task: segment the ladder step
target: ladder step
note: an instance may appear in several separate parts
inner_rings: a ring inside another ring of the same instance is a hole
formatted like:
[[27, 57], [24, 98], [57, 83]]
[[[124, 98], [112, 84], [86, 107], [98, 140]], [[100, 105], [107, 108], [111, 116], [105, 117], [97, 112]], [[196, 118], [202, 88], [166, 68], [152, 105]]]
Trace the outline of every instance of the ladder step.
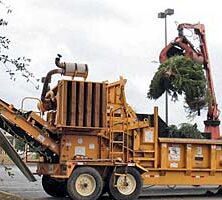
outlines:
[[156, 151], [152, 150], [137, 150], [134, 152], [139, 153], [154, 153]]
[[124, 141], [112, 141], [113, 144], [124, 144]]
[[124, 152], [110, 152], [110, 154], [124, 154]]
[[113, 134], [117, 133], [121, 133], [124, 134], [124, 131], [122, 130], [116, 129], [114, 129], [112, 130]]
[[124, 152], [110, 152], [110, 154], [124, 154]]
[[137, 158], [133, 158], [133, 160], [140, 161], [155, 161], [155, 158], [147, 158], [139, 157]]
[[126, 177], [128, 175], [126, 174], [114, 173], [114, 176], [122, 176]]

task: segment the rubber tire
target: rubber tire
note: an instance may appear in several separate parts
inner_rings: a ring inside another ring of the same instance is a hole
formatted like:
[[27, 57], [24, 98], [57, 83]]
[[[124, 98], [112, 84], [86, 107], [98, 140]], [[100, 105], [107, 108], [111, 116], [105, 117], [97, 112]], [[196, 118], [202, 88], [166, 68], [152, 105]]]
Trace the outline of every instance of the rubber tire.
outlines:
[[[109, 192], [111, 197], [117, 200], [134, 200], [138, 198], [141, 193], [143, 184], [142, 179], [140, 173], [136, 169], [132, 167], [128, 167], [127, 172], [127, 173], [131, 175], [135, 178], [136, 182], [136, 187], [134, 191], [134, 192], [129, 195], [124, 195], [118, 191], [117, 187], [114, 187], [113, 184], [114, 175], [113, 173], [109, 181]], [[125, 173], [125, 167], [118, 167], [115, 173]]]
[[45, 192], [51, 196], [56, 197], [66, 197], [67, 195], [66, 184], [66, 180], [63, 180], [52, 178], [49, 176], [43, 175], [42, 180], [42, 185]]
[[[91, 167], [80, 167], [76, 169], [75, 169], [70, 177], [67, 182], [67, 189], [69, 196], [72, 200], [96, 200], [101, 196], [103, 188], [103, 181], [101, 176], [97, 170]], [[83, 196], [79, 194], [76, 190], [74, 186], [77, 178], [83, 174], [89, 174], [95, 178], [96, 184], [96, 188], [94, 192], [89, 196]]]

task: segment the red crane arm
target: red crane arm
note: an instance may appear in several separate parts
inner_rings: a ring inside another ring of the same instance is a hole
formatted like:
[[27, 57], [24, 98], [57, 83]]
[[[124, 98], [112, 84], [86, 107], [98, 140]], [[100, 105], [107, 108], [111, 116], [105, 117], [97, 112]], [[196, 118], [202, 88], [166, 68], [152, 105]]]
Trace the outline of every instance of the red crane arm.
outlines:
[[204, 68], [206, 71], [206, 76], [208, 85], [208, 89], [210, 96], [210, 98], [208, 104], [208, 112], [207, 119], [212, 120], [218, 120], [219, 114], [218, 106], [214, 89], [214, 87], [212, 75], [212, 69], [210, 64], [208, 51], [205, 32], [205, 27], [204, 25], [199, 23], [198, 24], [194, 24], [182, 23], [184, 24], [179, 24], [178, 27], [179, 37], [184, 37], [183, 34], [183, 30], [186, 29], [193, 29], [196, 35], [198, 35], [200, 43], [199, 45], [200, 49], [201, 57], [203, 58], [203, 62]]
[[[214, 89], [212, 74], [212, 69], [210, 64], [208, 51], [205, 32], [205, 26], [199, 23], [197, 24], [192, 24], [184, 23], [178, 25], [177, 30], [178, 28], [178, 35], [173, 42], [169, 44], [161, 51], [159, 59], [161, 63], [165, 62], [169, 57], [176, 55], [182, 55], [190, 58], [199, 63], [203, 65], [206, 72], [206, 76], [208, 88], [208, 91], [210, 95], [208, 99], [208, 107], [207, 120], [204, 121], [205, 127], [205, 133], [211, 133], [211, 139], [218, 139], [220, 136], [220, 131], [219, 124], [220, 126], [219, 113], [218, 106]], [[189, 41], [183, 33], [184, 29], [189, 29], [193, 30], [196, 35], [198, 36], [199, 40], [199, 49], [196, 49], [193, 44]]]
[[[207, 120], [218, 120], [219, 114], [218, 105], [216, 99], [213, 82], [211, 65], [210, 64], [207, 46], [205, 31], [205, 27], [204, 25], [199, 23], [198, 24], [194, 24], [182, 23], [184, 24], [179, 24], [177, 28], [178, 30], [178, 37], [176, 37], [174, 41], [169, 44], [161, 51], [160, 56], [160, 63], [162, 63], [171, 56], [176, 55], [183, 55], [188, 57], [203, 65], [206, 72], [206, 76], [208, 87], [208, 89], [210, 96], [208, 103], [208, 109]], [[194, 45], [186, 38], [183, 33], [184, 29], [192, 29], [199, 39], [199, 48], [201, 49], [195, 49]]]

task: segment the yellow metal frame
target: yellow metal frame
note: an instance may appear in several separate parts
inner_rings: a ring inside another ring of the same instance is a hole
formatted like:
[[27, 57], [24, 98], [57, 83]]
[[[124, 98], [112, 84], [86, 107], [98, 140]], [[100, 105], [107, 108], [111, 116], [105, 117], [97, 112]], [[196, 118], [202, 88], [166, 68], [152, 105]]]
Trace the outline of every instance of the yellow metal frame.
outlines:
[[[50, 150], [59, 156], [59, 163], [39, 163], [38, 168], [38, 174], [47, 174], [59, 178], [68, 178], [76, 165], [89, 165], [102, 168], [120, 166], [129, 166], [136, 167], [142, 174], [144, 184], [159, 185], [200, 185], [207, 184], [220, 185], [222, 182], [222, 141], [218, 140], [194, 139], [166, 138], [159, 137], [158, 128], [158, 108], [154, 107], [154, 115], [152, 123], [149, 117], [139, 121], [135, 112], [128, 104], [126, 100], [124, 88], [127, 81], [121, 77], [119, 81], [110, 84], [106, 83], [106, 97], [102, 97], [107, 100], [107, 111], [103, 117], [106, 121], [105, 126], [101, 128], [85, 128], [84, 126], [76, 128], [68, 127], [61, 127], [51, 124], [33, 112], [29, 113], [28, 119], [25, 118], [12, 106], [0, 100], [0, 114], [12, 124], [18, 126], [42, 145]], [[59, 135], [56, 141], [49, 136], [53, 134]], [[42, 130], [38, 129], [36, 123], [42, 126]], [[64, 105], [60, 102], [56, 102], [60, 107]], [[59, 97], [54, 96], [59, 101]], [[64, 100], [65, 96], [60, 98]]]
[[[57, 143], [55, 141], [42, 131], [37, 129], [34, 125], [34, 121], [32, 122], [31, 123], [21, 116], [14, 107], [13, 105], [9, 105], [2, 101], [0, 101], [0, 114], [3, 116], [12, 123], [20, 127], [27, 133], [31, 135], [36, 140], [44, 146], [48, 148], [58, 155], [59, 155], [59, 147]], [[34, 113], [31, 114], [34, 116], [35, 116], [43, 121], [39, 116]], [[46, 126], [47, 122], [44, 121], [44, 126]]]

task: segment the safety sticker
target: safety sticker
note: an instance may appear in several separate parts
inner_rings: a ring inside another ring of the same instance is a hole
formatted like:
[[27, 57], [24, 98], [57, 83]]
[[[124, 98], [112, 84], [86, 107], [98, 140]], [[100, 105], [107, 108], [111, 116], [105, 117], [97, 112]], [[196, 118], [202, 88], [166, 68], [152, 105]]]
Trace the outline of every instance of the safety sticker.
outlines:
[[220, 145], [216, 145], [216, 150], [219, 150], [217, 151], [222, 150], [222, 146]]
[[89, 149], [92, 149], [90, 150], [95, 149], [95, 144], [94, 143], [90, 143], [89, 145]]
[[37, 138], [40, 142], [44, 142], [45, 141], [45, 137], [43, 135], [39, 134], [37, 137]]
[[75, 156], [85, 156], [86, 152], [85, 154], [85, 147], [83, 146], [76, 146], [75, 149]]
[[199, 147], [196, 147], [196, 155], [194, 156], [199, 157], [203, 157], [203, 148], [201, 146], [197, 146]]
[[[204, 158], [203, 155], [203, 150], [202, 146], [197, 146], [195, 149], [195, 161], [200, 162], [202, 162]], [[198, 164], [197, 162], [196, 164]]]
[[181, 151], [180, 153], [181, 150], [179, 145], [171, 145], [169, 148], [169, 160], [172, 161], [180, 161], [180, 157]]
[[170, 168], [178, 168], [178, 163], [177, 162], [174, 162], [170, 163]]
[[83, 144], [83, 138], [78, 138], [77, 140], [78, 144]]
[[145, 134], [144, 137], [144, 142], [153, 142], [153, 131], [149, 130], [146, 130], [144, 134]]

